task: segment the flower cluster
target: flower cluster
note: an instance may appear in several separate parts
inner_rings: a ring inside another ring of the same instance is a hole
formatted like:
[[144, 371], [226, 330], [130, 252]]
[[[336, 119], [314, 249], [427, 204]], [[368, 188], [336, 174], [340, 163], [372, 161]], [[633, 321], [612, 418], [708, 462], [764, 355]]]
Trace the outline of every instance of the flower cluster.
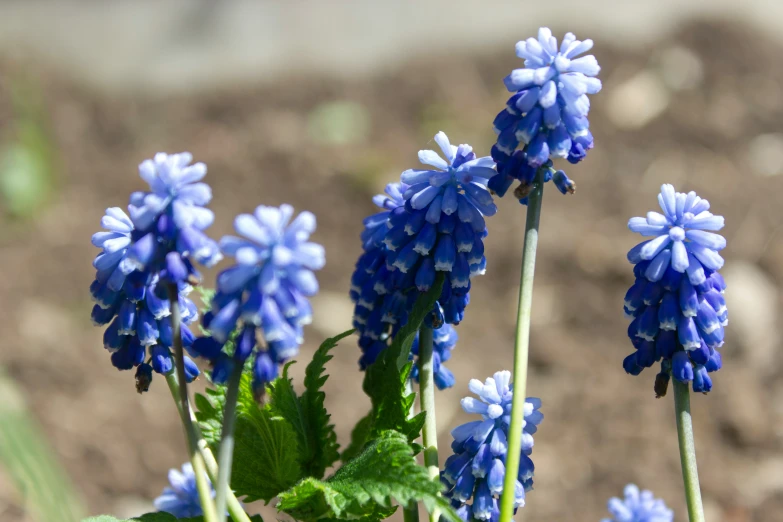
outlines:
[[[458, 335], [455, 329], [449, 324], [444, 324], [440, 328], [433, 330], [433, 365], [434, 381], [437, 387], [441, 390], [452, 387], [455, 382], [454, 374], [442, 364], [451, 358], [451, 352], [455, 347], [458, 340]], [[411, 348], [411, 358], [417, 360], [419, 353], [419, 338], [417, 333]], [[419, 371], [418, 364], [414, 364], [412, 368], [410, 378], [419, 383]]]
[[672, 522], [674, 518], [673, 511], [667, 507], [663, 500], [654, 498], [653, 493], [648, 490], [640, 491], [638, 487], [633, 484], [628, 484], [624, 490], [624, 499], [613, 497], [608, 502], [608, 509], [612, 518], [605, 518], [600, 522]]
[[[216, 244], [202, 232], [213, 222], [213, 212], [203, 207], [211, 199], [211, 191], [207, 185], [199, 182], [207, 172], [203, 163], [190, 164], [192, 157], [189, 153], [170, 155], [158, 153], [153, 160], [145, 160], [139, 167], [140, 176], [149, 184], [151, 191], [132, 193], [128, 209], [129, 215], [117, 207], [109, 208], [101, 221], [104, 230], [93, 235], [92, 244], [102, 249], [95, 259], [96, 277], [89, 290], [96, 304], [92, 312], [92, 320], [97, 325], [107, 325], [104, 336], [104, 345], [112, 354], [111, 359], [114, 366], [122, 371], [137, 367], [136, 382], [138, 392], [148, 391], [153, 371], [166, 375], [174, 369], [170, 349], [174, 343], [167, 286], [176, 288], [182, 321], [181, 330], [182, 344], [191, 353], [194, 337], [187, 325], [195, 321], [198, 314], [195, 306], [186, 296], [199, 278], [191, 259], [211, 267], [221, 257]], [[185, 357], [186, 376], [190, 381], [198, 377], [199, 371], [193, 360]]]
[[628, 253], [628, 260], [634, 264], [635, 282], [627, 292], [624, 305], [625, 314], [632, 319], [628, 332], [636, 351], [624, 359], [623, 366], [633, 376], [662, 359], [662, 369], [656, 380], [656, 393], [660, 396], [665, 394], [670, 375], [681, 382], [691, 382], [694, 391], [707, 393], [712, 389], [712, 381], [708, 374], [721, 368], [721, 356], [717, 350], [724, 342], [724, 328], [728, 323], [728, 312], [723, 294], [726, 285], [718, 271], [723, 265], [723, 259], [718, 252], [726, 246], [725, 238], [712, 232], [719, 230], [724, 226], [724, 219], [709, 212], [709, 202], [694, 193], [677, 193], [671, 185], [662, 185], [658, 200], [663, 213], [649, 212], [646, 217], [631, 218], [628, 225], [630, 230], [654, 238], [640, 243]]
[[493, 169], [494, 161], [489, 157], [477, 158], [469, 145], [453, 146], [442, 131], [434, 138], [446, 159], [431, 150], [419, 151], [419, 160], [434, 169], [410, 169], [401, 174], [401, 183], [387, 186], [387, 196], [377, 196], [373, 201], [384, 210], [365, 219], [365, 229], [362, 235], [363, 249], [352, 278], [351, 297], [355, 304], [354, 325], [359, 332], [363, 355], [359, 362], [362, 369], [372, 363], [388, 341], [407, 320], [407, 314], [420, 292], [425, 292], [431, 288], [438, 272], [444, 273], [446, 277], [440, 298], [428, 321], [436, 329], [443, 323], [458, 324], [462, 319], [469, 300], [471, 277], [484, 273], [486, 266], [483, 239], [487, 234], [484, 217], [494, 215], [497, 211], [486, 183], [498, 173]]
[[[213, 382], [224, 383], [236, 364], [243, 364], [254, 353], [253, 384], [256, 393], [263, 393], [264, 385], [277, 377], [279, 364], [297, 353], [303, 338], [303, 326], [312, 320], [311, 306], [307, 298], [318, 293], [318, 284], [313, 271], [323, 268], [325, 261], [324, 248], [308, 239], [317, 226], [315, 216], [309, 212], [302, 212], [292, 220], [294, 209], [289, 204], [278, 207], [258, 206], [253, 214], [241, 214], [235, 219], [234, 226], [240, 237], [226, 236], [221, 239], [220, 248], [224, 255], [235, 257], [236, 264], [220, 273], [217, 278], [217, 291], [212, 300], [211, 309], [203, 318], [203, 326], [210, 331], [210, 336], [198, 339], [193, 346], [194, 351], [211, 361], [213, 366]], [[233, 354], [223, 349], [229, 340], [233, 341]]]
[[[523, 203], [539, 167], [545, 169], [545, 181], [552, 179], [562, 193], [573, 192], [575, 187], [562, 170], [556, 172], [551, 168], [553, 158], [567, 158], [572, 164], [581, 161], [593, 146], [593, 138], [589, 130], [588, 114], [590, 107], [589, 95], [601, 91], [601, 81], [595, 77], [601, 69], [593, 55], [579, 56], [593, 48], [592, 40], [579, 41], [572, 33], [567, 33], [558, 48], [557, 41], [549, 28], [539, 28], [538, 39], [532, 38], [516, 43], [516, 56], [525, 60], [523, 68], [514, 70], [504, 80], [505, 87], [513, 94], [508, 101], [505, 109], [498, 114], [494, 121], [494, 128], [499, 137], [491, 155], [497, 163], [499, 175], [488, 186], [502, 197], [516, 178], [522, 184], [515, 194]], [[521, 144], [523, 149], [516, 150]]]
[[[167, 512], [177, 518], [201, 517], [203, 513], [197, 488], [195, 473], [190, 462], [183, 464], [181, 472], [175, 469], [170, 470], [168, 476], [170, 487], [164, 488], [162, 494], [154, 500], [154, 506], [158, 511]], [[213, 498], [215, 495], [215, 490], [209, 482]]]
[[[477, 379], [470, 380], [469, 389], [480, 398], [467, 397], [462, 399], [463, 410], [468, 413], [480, 414], [483, 419], [466, 423], [454, 429], [452, 447], [454, 454], [447, 459], [441, 477], [447, 488], [446, 496], [450, 498], [460, 517], [467, 522], [472, 518], [497, 522], [499, 516], [498, 499], [503, 490], [507, 449], [507, 439], [510, 422], [513, 393], [510, 386], [510, 371], [499, 371], [482, 383]], [[519, 470], [514, 493], [514, 507], [518, 508], [525, 505], [525, 492], [532, 489], [534, 468], [530, 455], [534, 444], [533, 437], [543, 418], [540, 399], [527, 397], [524, 410], [524, 428]]]

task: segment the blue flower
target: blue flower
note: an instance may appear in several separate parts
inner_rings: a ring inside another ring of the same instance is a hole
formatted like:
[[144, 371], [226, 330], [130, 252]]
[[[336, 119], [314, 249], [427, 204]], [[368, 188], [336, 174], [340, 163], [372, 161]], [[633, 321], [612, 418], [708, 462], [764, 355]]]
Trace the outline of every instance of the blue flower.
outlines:
[[723, 218], [708, 213], [709, 203], [692, 192], [688, 194], [675, 193], [672, 185], [663, 185], [659, 201], [665, 215], [649, 212], [647, 218], [633, 218], [629, 223], [630, 230], [648, 235], [657, 235], [656, 239], [642, 243], [629, 251], [628, 258], [634, 265], [635, 282], [627, 292], [624, 302], [624, 311], [632, 321], [627, 332], [636, 351], [624, 359], [623, 366], [627, 373], [636, 375], [661, 360], [661, 370], [656, 379], [655, 389], [657, 396], [665, 395], [670, 377], [692, 385], [694, 391], [706, 393], [712, 389], [712, 381], [709, 375], [722, 367], [721, 355], [717, 350], [724, 343], [724, 328], [728, 323], [728, 312], [724, 296], [726, 283], [716, 270], [724, 264], [716, 250], [726, 246], [723, 237], [704, 230], [717, 230], [723, 227]]
[[[491, 216], [495, 214], [497, 209], [486, 186], [488, 180], [497, 174], [491, 156], [477, 158], [471, 147], [465, 144], [453, 146], [444, 132], [438, 132], [434, 138], [446, 159], [431, 150], [421, 150], [418, 154], [420, 162], [436, 169], [408, 169], [401, 174], [401, 182], [410, 186], [403, 195], [404, 201], [411, 201], [411, 207], [415, 210], [427, 209], [430, 213], [427, 217], [430, 223], [438, 223], [441, 214], [450, 215], [457, 213], [463, 222], [472, 222], [477, 209], [483, 215]], [[484, 227], [478, 226], [479, 231]]]
[[[480, 414], [482, 419], [466, 423], [452, 430], [454, 454], [448, 458], [441, 473], [441, 480], [446, 484], [448, 497], [465, 521], [471, 518], [496, 521], [499, 515], [497, 500], [502, 492], [505, 473], [505, 462], [507, 451], [507, 439], [510, 422], [513, 393], [510, 384], [510, 371], [499, 371], [482, 383], [477, 379], [470, 380], [469, 389], [479, 398], [467, 397], [462, 399], [462, 408], [467, 413]], [[537, 398], [527, 398], [524, 410], [524, 423], [520, 466], [515, 489], [515, 508], [525, 506], [525, 492], [532, 489], [534, 468], [530, 455], [534, 446], [533, 436], [544, 417], [540, 411], [541, 401]], [[472, 498], [472, 504], [467, 504]]]
[[[139, 393], [147, 391], [152, 378], [151, 370], [161, 374], [168, 374], [174, 368], [170, 349], [173, 343], [169, 301], [160, 292], [159, 275], [134, 270], [128, 256], [136, 231], [132, 221], [120, 208], [108, 208], [100, 224], [107, 230], [93, 234], [92, 243], [102, 249], [93, 262], [96, 272], [96, 278], [90, 289], [95, 304], [91, 315], [94, 325], [107, 326], [104, 335], [104, 346], [111, 354], [112, 365], [121, 370], [129, 370], [137, 366], [136, 380]], [[186, 297], [192, 287], [180, 283], [179, 302], [182, 318], [181, 331], [183, 346], [190, 351], [195, 337], [187, 325], [193, 323], [198, 315], [195, 305]], [[195, 379], [198, 375], [198, 368], [189, 358], [185, 357], [189, 380]]]
[[[566, 34], [559, 48], [556, 39], [548, 28], [539, 28], [538, 39], [531, 38], [516, 43], [516, 55], [525, 60], [524, 68], [514, 70], [504, 80], [507, 89], [513, 93], [506, 106], [496, 117], [493, 125], [498, 137], [496, 145], [492, 149], [492, 157], [496, 162], [499, 175], [489, 181], [489, 189], [503, 196], [515, 179], [522, 183], [514, 194], [524, 204], [538, 168], [545, 168], [545, 182], [553, 177], [552, 158], [567, 158], [572, 164], [581, 161], [593, 146], [593, 137], [589, 130], [588, 114], [590, 106], [588, 95], [598, 93], [601, 88], [601, 81], [595, 77], [601, 69], [593, 55], [579, 56], [593, 48], [592, 40], [579, 41], [571, 32]], [[561, 172], [555, 179], [561, 193], [572, 193], [575, 186]], [[523, 149], [516, 150], [521, 144]]]
[[634, 217], [629, 220], [628, 229], [644, 236], [655, 237], [638, 245], [628, 253], [628, 260], [635, 264], [644, 261], [651, 261], [645, 275], [652, 281], [659, 281], [669, 266], [679, 273], [687, 273], [692, 284], [697, 285], [703, 283], [706, 277], [705, 270], [714, 271], [722, 268], [724, 261], [718, 252], [727, 246], [724, 237], [711, 232], [724, 228], [724, 217], [716, 216], [709, 212], [710, 205], [708, 201], [699, 197], [692, 191], [686, 194], [675, 192], [673, 185], [663, 184], [658, 199], [663, 214], [656, 212], [648, 212], [647, 217]]
[[648, 490], [640, 491], [638, 487], [633, 484], [628, 484], [624, 490], [624, 499], [613, 497], [608, 502], [608, 510], [612, 516], [604, 519], [600, 522], [672, 522], [674, 518], [673, 511], [666, 506], [663, 500], [654, 498], [653, 493]]
[[[452, 297], [462, 302], [469, 289], [471, 276], [483, 273], [486, 266], [483, 239], [487, 234], [484, 217], [494, 215], [497, 210], [486, 184], [497, 172], [492, 168], [494, 161], [489, 157], [477, 158], [469, 145], [452, 146], [444, 133], [440, 132], [434, 137], [446, 159], [431, 150], [419, 151], [419, 158], [422, 163], [432, 166], [439, 170], [413, 169], [402, 172], [401, 181], [408, 186], [403, 195], [406, 204], [391, 211], [387, 221], [388, 231], [383, 241], [387, 249], [387, 263], [404, 274], [415, 273], [414, 284], [419, 291], [426, 291], [431, 287], [437, 272], [447, 272], [447, 280], [441, 302], [445, 313], [450, 314]], [[461, 321], [462, 310], [457, 310], [449, 322]]]
[[[175, 469], [170, 470], [168, 476], [170, 487], [164, 488], [162, 494], [154, 500], [154, 505], [157, 510], [169, 513], [177, 518], [183, 518], [198, 517], [204, 514], [201, 506], [196, 484], [196, 478], [192, 466], [189, 462], [182, 465], [182, 472]], [[216, 493], [210, 481], [210, 486], [213, 499]]]
[[217, 263], [222, 257], [216, 243], [206, 236], [203, 231], [211, 225], [214, 219], [212, 211], [204, 207], [211, 199], [211, 190], [208, 185], [199, 181], [206, 175], [206, 167], [202, 162], [191, 165], [192, 155], [188, 153], [173, 154], [157, 153], [153, 160], [146, 160], [139, 165], [140, 177], [150, 185], [150, 192], [137, 192], [131, 195], [129, 209], [131, 218], [136, 228], [128, 259], [134, 268], [151, 273], [159, 274], [164, 281], [178, 283], [196, 280], [200, 277], [192, 264], [191, 259], [209, 267]]
[[516, 55], [525, 60], [525, 68], [513, 70], [503, 81], [508, 90], [515, 93], [508, 101], [506, 109], [495, 118], [494, 127], [499, 136], [497, 145], [502, 152], [511, 155], [521, 142], [525, 144], [528, 164], [538, 168], [551, 157], [567, 158], [574, 163], [580, 161], [594, 144], [587, 119], [590, 106], [588, 95], [600, 92], [601, 82], [595, 77], [601, 69], [593, 55], [577, 57], [593, 48], [592, 40], [578, 41], [572, 33], [567, 32], [558, 50], [556, 39], [548, 28], [540, 28], [537, 40], [532, 38], [516, 43]]
[[[362, 236], [363, 253], [358, 259], [351, 281], [350, 297], [355, 304], [353, 324], [360, 336], [359, 343], [362, 353], [359, 363], [362, 370], [372, 363], [407, 321], [409, 311], [420, 294], [429, 290], [439, 269], [445, 269], [454, 249], [454, 270], [450, 273], [435, 308], [428, 317], [428, 324], [437, 329], [445, 323], [459, 324], [469, 301], [470, 275], [483, 274], [486, 264], [483, 252], [483, 236], [487, 233], [476, 234], [469, 223], [461, 223], [457, 214], [438, 214], [437, 226], [429, 222], [426, 209], [414, 210], [406, 196], [412, 199], [409, 185], [402, 183], [387, 185], [386, 195], [376, 196], [373, 200], [383, 211], [365, 218]], [[443, 366], [441, 385], [451, 381], [450, 372]], [[438, 195], [429, 205], [440, 204], [442, 197]], [[459, 169], [459, 163], [454, 161], [451, 168]], [[463, 207], [470, 204], [465, 198]], [[438, 171], [426, 171], [436, 175]]]
[[[455, 347], [458, 340], [458, 336], [456, 331], [451, 325], [446, 323], [439, 328], [433, 330], [433, 358], [434, 380], [437, 387], [441, 390], [452, 387], [455, 382], [454, 374], [442, 364], [451, 358], [451, 352]], [[417, 333], [411, 348], [411, 359], [418, 361], [419, 349], [419, 338]], [[419, 383], [419, 375], [418, 364], [414, 364], [412, 368], [410, 378]]]
[[[217, 278], [217, 291], [212, 300], [212, 309], [204, 318], [204, 326], [210, 331], [211, 337], [199, 340], [193, 348], [214, 363], [213, 380], [221, 382], [233, 363], [221, 349], [241, 324], [235, 339], [234, 359], [241, 363], [255, 352], [254, 375], [254, 389], [262, 394], [264, 385], [277, 376], [277, 365], [296, 354], [303, 339], [303, 325], [310, 323], [312, 318], [311, 307], [307, 298], [318, 293], [318, 284], [313, 271], [321, 269], [325, 263], [324, 249], [321, 245], [308, 241], [316, 226], [315, 216], [309, 212], [302, 212], [292, 220], [294, 209], [289, 204], [278, 207], [258, 206], [253, 214], [241, 214], [235, 219], [234, 226], [240, 237], [226, 236], [221, 239], [220, 248], [224, 254], [235, 258], [236, 264], [220, 273]], [[258, 346], [256, 331], [260, 331], [264, 346]]]

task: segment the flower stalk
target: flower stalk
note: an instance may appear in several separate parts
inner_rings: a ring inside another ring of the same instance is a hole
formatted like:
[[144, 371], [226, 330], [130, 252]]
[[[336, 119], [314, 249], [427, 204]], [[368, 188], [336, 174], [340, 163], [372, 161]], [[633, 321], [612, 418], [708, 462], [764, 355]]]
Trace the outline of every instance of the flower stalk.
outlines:
[[685, 495], [690, 522], [705, 522], [698, 475], [692, 420], [690, 409], [690, 397], [689, 384], [673, 379], [676, 420], [681, 463], [684, 483]]
[[[434, 480], [439, 477], [438, 449], [437, 440], [437, 425], [435, 411], [435, 394], [433, 352], [433, 329], [423, 324], [419, 331], [419, 356], [418, 360], [420, 387], [420, 403], [421, 411], [426, 412], [425, 422], [422, 435], [424, 460], [430, 478]], [[438, 510], [434, 509], [430, 515], [430, 522], [437, 522], [440, 516]]]
[[544, 169], [538, 169], [533, 188], [528, 197], [527, 211], [519, 294], [515, 341], [512, 409], [504, 483], [504, 491], [501, 497], [501, 509], [500, 522], [510, 522], [514, 512], [514, 492], [519, 468], [524, 422], [524, 410], [526, 395], [526, 387], [533, 289], [536, 255], [537, 250], [544, 181]]
[[[218, 463], [208, 446], [206, 441], [201, 434], [193, 409], [189, 406], [188, 415], [190, 421], [193, 425], [197, 436], [197, 449], [205, 463], [207, 475], [213, 483], [217, 483], [218, 473]], [[227, 509], [234, 522], [251, 522], [243, 507], [230, 488], [227, 492]], [[182, 415], [182, 410], [179, 398], [180, 389], [175, 371], [166, 376], [167, 383], [179, 413]]]
[[198, 449], [198, 438], [193, 421], [189, 413], [190, 409], [184, 360], [184, 355], [181, 336], [181, 313], [179, 308], [178, 293], [176, 284], [167, 284], [166, 288], [170, 304], [173, 344], [177, 377], [182, 386], [178, 386], [180, 408], [179, 409], [188, 445], [190, 458], [196, 478], [196, 482], [205, 522], [217, 522], [217, 515], [211, 493], [211, 489], [207, 481], [206, 468], [203, 456]]
[[240, 383], [244, 365], [237, 363], [234, 368], [228, 382], [221, 434], [221, 440], [218, 458], [218, 477], [216, 491], [216, 508], [219, 515], [223, 520], [226, 512], [227, 494], [230, 489], [230, 482], [234, 443], [234, 432], [236, 417], [236, 408]]

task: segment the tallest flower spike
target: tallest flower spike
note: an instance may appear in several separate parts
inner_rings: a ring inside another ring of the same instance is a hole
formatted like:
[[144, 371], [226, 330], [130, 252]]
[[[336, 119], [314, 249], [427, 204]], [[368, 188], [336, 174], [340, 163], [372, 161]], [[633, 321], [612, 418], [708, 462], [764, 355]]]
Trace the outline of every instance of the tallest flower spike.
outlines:
[[[525, 60], [523, 68], [512, 71], [503, 81], [506, 87], [512, 94], [505, 109], [498, 114], [494, 121], [494, 129], [499, 136], [491, 154], [498, 164], [500, 175], [490, 183], [490, 188], [503, 196], [515, 178], [525, 186], [530, 185], [538, 168], [547, 167], [549, 172], [545, 179], [553, 178], [561, 193], [573, 192], [575, 186], [562, 171], [551, 170], [551, 159], [565, 158], [572, 163], [580, 162], [593, 146], [593, 137], [589, 130], [588, 114], [590, 107], [589, 95], [598, 93], [602, 85], [597, 76], [601, 68], [593, 55], [581, 56], [592, 48], [593, 40], [578, 41], [573, 33], [566, 33], [559, 47], [549, 28], [539, 28], [538, 38], [529, 38], [516, 44], [516, 56]], [[522, 150], [514, 152], [521, 144]]]

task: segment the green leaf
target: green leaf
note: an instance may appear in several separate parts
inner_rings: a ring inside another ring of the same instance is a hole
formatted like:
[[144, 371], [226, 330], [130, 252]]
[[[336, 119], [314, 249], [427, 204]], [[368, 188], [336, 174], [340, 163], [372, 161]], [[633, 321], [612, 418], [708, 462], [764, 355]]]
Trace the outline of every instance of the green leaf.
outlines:
[[291, 380], [288, 376], [288, 370], [293, 361], [285, 366], [281, 377], [270, 384], [270, 408], [273, 413], [286, 419], [296, 431], [302, 455], [301, 460], [303, 476], [322, 478], [326, 469], [339, 459], [338, 445], [333, 425], [329, 424], [330, 416], [324, 406], [325, 395], [320, 389], [329, 377], [324, 375], [325, 365], [332, 357], [329, 353], [340, 340], [351, 334], [354, 330], [349, 330], [335, 337], [325, 340], [317, 351], [306, 369], [304, 382], [305, 390], [301, 397], [297, 397]]
[[[280, 492], [289, 488], [303, 477], [297, 432], [287, 419], [276, 414], [270, 406], [260, 406], [255, 399], [252, 391], [250, 374], [243, 374], [240, 385], [235, 432], [235, 446], [231, 485], [237, 496], [245, 496], [248, 503], [261, 499], [268, 502]], [[214, 390], [207, 390], [207, 396], [200, 395], [195, 399], [198, 411], [196, 415], [205, 438], [214, 450], [219, 443], [225, 397], [225, 387], [218, 387]]]
[[429, 291], [419, 296], [409, 316], [408, 322], [400, 329], [390, 346], [384, 350], [375, 362], [367, 369], [363, 385], [364, 392], [370, 397], [372, 403], [373, 419], [370, 438], [374, 438], [380, 433], [386, 430], [395, 430], [407, 435], [409, 442], [418, 437], [424, 422], [424, 412], [409, 419], [409, 413], [416, 395], [406, 393], [406, 384], [412, 365], [408, 360], [412, 343], [425, 317], [432, 309], [441, 293], [444, 277], [439, 272], [435, 283]]
[[279, 494], [278, 509], [303, 522], [314, 522], [321, 519], [352, 520], [358, 518], [368, 521], [378, 520], [387, 517], [393, 501], [405, 507], [413, 502], [422, 502], [429, 511], [439, 509], [446, 520], [460, 522], [459, 518], [450, 506], [448, 501], [439, 495], [441, 488], [440, 482], [429, 478], [426, 468], [417, 465], [413, 457], [413, 451], [403, 434], [393, 431], [384, 431], [356, 457], [336, 472], [334, 476], [324, 481], [308, 477], [290, 490]]
[[309, 461], [305, 466], [306, 473], [311, 477], [322, 478], [326, 469], [339, 459], [339, 447], [334, 425], [330, 423], [330, 415], [324, 406], [325, 394], [321, 389], [329, 376], [325, 374], [325, 365], [334, 357], [329, 353], [343, 339], [353, 333], [352, 329], [324, 341], [316, 352], [306, 369], [304, 381], [305, 389], [301, 397], [302, 409], [309, 425], [309, 429], [306, 433], [309, 439], [309, 445], [313, 452]]
[[346, 462], [354, 458], [362, 451], [370, 436], [372, 430], [374, 417], [372, 411], [371, 411], [357, 422], [351, 434], [351, 441], [348, 447], [343, 452], [341, 456], [341, 461]]

